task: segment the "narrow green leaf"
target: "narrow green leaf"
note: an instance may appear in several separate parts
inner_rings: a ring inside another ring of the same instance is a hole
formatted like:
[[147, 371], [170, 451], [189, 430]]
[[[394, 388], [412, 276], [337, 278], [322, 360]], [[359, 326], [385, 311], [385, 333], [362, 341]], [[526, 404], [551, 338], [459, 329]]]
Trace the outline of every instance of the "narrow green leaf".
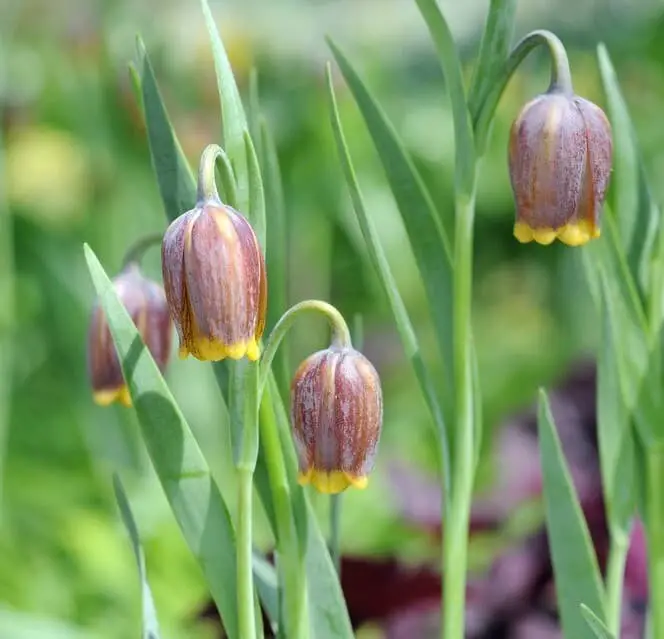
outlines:
[[613, 156], [614, 167], [611, 179], [610, 196], [622, 244], [626, 253], [630, 271], [641, 292], [645, 293], [648, 289], [649, 265], [653, 243], [660, 216], [658, 208], [651, 195], [639, 149], [636, 134], [609, 55], [605, 46], [601, 43], [598, 47], [598, 58], [602, 82], [607, 101], [607, 108], [612, 127], [614, 151]]
[[450, 98], [454, 123], [455, 139], [455, 188], [457, 196], [473, 197], [475, 188], [475, 174], [476, 164], [473, 129], [467, 105], [460, 59], [452, 34], [436, 0], [416, 0], [417, 4], [429, 30], [437, 51]]
[[581, 604], [581, 611], [588, 625], [592, 630], [597, 639], [615, 639], [604, 624], [590, 608], [584, 604]]
[[249, 91], [247, 115], [250, 136], [254, 143], [256, 150], [256, 154], [261, 161], [264, 156], [264, 150], [262, 146], [262, 138], [261, 131], [262, 117], [260, 103], [258, 72], [255, 66], [251, 68], [249, 80]]
[[245, 129], [243, 136], [247, 158], [249, 191], [249, 197], [248, 218], [252, 225], [255, 231], [261, 246], [264, 251], [266, 244], [266, 209], [265, 196], [262, 176], [258, 158], [252, 139], [249, 134]]
[[248, 188], [247, 161], [244, 138], [244, 131], [248, 129], [248, 125], [244, 109], [230, 63], [207, 0], [201, 0], [202, 9], [211, 44], [215, 65], [222, 115], [223, 145], [230, 159], [234, 169], [237, 181], [239, 198], [238, 207], [241, 211], [246, 212], [248, 203]]
[[[449, 472], [450, 465], [449, 452], [449, 443], [443, 415], [436, 396], [434, 383], [421, 354], [421, 349], [404, 303], [399, 292], [392, 272], [372, 222], [366, 211], [361, 191], [356, 176], [338, 112], [336, 98], [329, 65], [327, 69], [327, 84], [331, 123], [339, 157], [349, 190], [356, 217], [371, 261], [388, 300], [405, 353], [414, 370], [441, 441], [441, 461], [444, 474]], [[444, 484], [449, 490], [449, 477]]]
[[513, 35], [517, 0], [491, 0], [489, 10], [481, 43], [479, 56], [474, 72], [468, 99], [469, 109], [473, 118], [477, 116], [479, 109], [508, 56]]
[[117, 296], [112, 284], [92, 250], [86, 244], [85, 253], [92, 280], [107, 318], [147, 449], [162, 486], [186, 541], [199, 562], [221, 616], [226, 631], [231, 639], [238, 638], [238, 624], [236, 606], [236, 569], [235, 536], [228, 509], [213, 479], [209, 468], [186, 422], [155, 363], [142, 341], [136, 327]]
[[614, 323], [617, 320], [606, 277], [600, 276], [601, 287], [600, 342], [598, 354], [597, 411], [599, 453], [603, 488], [609, 524], [612, 530], [628, 534], [636, 504], [634, 480], [634, 449], [630, 419], [620, 378], [622, 367], [622, 357], [617, 343], [621, 338]]
[[276, 633], [279, 623], [279, 586], [276, 573], [274, 568], [260, 552], [254, 550], [253, 559], [253, 570], [256, 587], [262, 605], [270, 622], [272, 632]]
[[[270, 291], [270, 300], [267, 311], [267, 329], [271, 330], [288, 307], [288, 254], [287, 219], [279, 162], [275, 143], [265, 120], [260, 120], [260, 134], [262, 153], [261, 163], [263, 171], [265, 191], [267, 220], [266, 261]], [[290, 369], [288, 353], [288, 337], [286, 337], [273, 362], [273, 370], [283, 397], [286, 397], [290, 386]]]
[[581, 612], [580, 604], [584, 603], [604, 615], [604, 596], [597, 560], [585, 519], [577, 498], [554, 423], [546, 393], [541, 389], [539, 399], [538, 422], [539, 441], [543, 475], [547, 528], [553, 564], [558, 605], [564, 636], [576, 639], [592, 639], [593, 635]]
[[148, 55], [142, 40], [137, 38], [138, 56], [138, 67], [140, 74], [143, 102], [151, 156], [166, 214], [169, 220], [173, 220], [183, 213], [194, 208], [196, 201], [196, 183], [190, 167], [170, 123], [154, 74]]
[[159, 639], [159, 628], [156, 610], [150, 587], [148, 582], [144, 555], [138, 531], [129, 502], [119, 477], [114, 474], [113, 483], [117, 504], [125, 527], [129, 536], [136, 561], [141, 586], [142, 608], [142, 639]]
[[435, 212], [430, 195], [393, 127], [346, 58], [334, 43], [330, 43], [333, 54], [356, 100], [383, 165], [387, 178], [401, 214], [412, 250], [424, 285], [440, 349], [443, 365], [443, 377], [441, 384], [446, 414], [452, 414], [454, 392], [450, 367], [453, 360], [452, 309], [453, 268], [450, 256], [449, 244]]

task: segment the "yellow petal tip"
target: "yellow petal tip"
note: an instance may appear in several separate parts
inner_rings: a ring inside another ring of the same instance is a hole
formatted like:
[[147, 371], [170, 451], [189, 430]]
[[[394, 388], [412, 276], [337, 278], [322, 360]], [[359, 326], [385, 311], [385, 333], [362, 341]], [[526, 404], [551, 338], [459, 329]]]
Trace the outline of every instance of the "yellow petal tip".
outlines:
[[310, 484], [319, 492], [325, 494], [336, 494], [344, 491], [351, 486], [360, 489], [366, 488], [368, 484], [368, 476], [355, 476], [349, 473], [342, 471], [319, 471], [313, 468], [305, 472], [298, 473], [298, 482], [302, 485]]
[[584, 221], [570, 223], [559, 228], [555, 229], [549, 227], [541, 228], [533, 228], [522, 222], [515, 223], [513, 233], [516, 239], [522, 243], [535, 242], [542, 245], [549, 245], [557, 239], [569, 246], [581, 246], [593, 239], [600, 237], [600, 229], [590, 222], [583, 220]]
[[131, 396], [126, 385], [120, 387], [115, 389], [106, 389], [93, 392], [93, 399], [99, 406], [108, 406], [115, 402], [116, 402], [128, 408], [132, 406]]

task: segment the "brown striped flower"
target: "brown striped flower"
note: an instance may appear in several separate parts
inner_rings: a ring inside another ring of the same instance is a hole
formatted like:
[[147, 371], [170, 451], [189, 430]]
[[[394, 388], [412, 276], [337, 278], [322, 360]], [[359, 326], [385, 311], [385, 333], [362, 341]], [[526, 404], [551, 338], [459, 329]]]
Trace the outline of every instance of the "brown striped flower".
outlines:
[[546, 245], [557, 239], [571, 246], [581, 245], [600, 235], [599, 222], [611, 171], [612, 155], [611, 127], [603, 111], [591, 102], [574, 95], [557, 91], [540, 96], [526, 105], [512, 127], [509, 148], [509, 167], [512, 187], [516, 198], [516, 221], [513, 234], [521, 242], [533, 241]]
[[321, 493], [338, 493], [350, 486], [365, 488], [368, 482], [368, 475], [372, 470], [382, 424], [382, 395], [379, 377], [373, 365], [359, 352], [351, 348], [331, 348], [313, 354], [298, 367], [291, 385], [291, 421], [299, 462], [299, 480], [301, 484], [311, 483]]
[[[171, 348], [171, 324], [163, 288], [155, 282], [144, 277], [137, 264], [131, 262], [113, 281], [115, 290], [119, 298], [134, 322], [143, 340], [161, 371], [165, 371]], [[104, 406], [116, 401], [128, 407], [131, 406], [131, 398], [125, 382], [106, 318], [98, 300], [93, 307], [88, 336], [88, 370], [95, 402]]]
[[162, 246], [162, 266], [164, 285], [170, 311], [178, 332], [180, 343], [180, 357], [191, 355], [200, 360], [240, 359], [246, 355], [252, 361], [258, 360], [260, 354], [258, 345], [264, 329], [267, 295], [267, 286], [264, 258], [256, 236], [249, 222], [238, 212], [215, 199], [210, 199], [176, 219], [166, 231]]

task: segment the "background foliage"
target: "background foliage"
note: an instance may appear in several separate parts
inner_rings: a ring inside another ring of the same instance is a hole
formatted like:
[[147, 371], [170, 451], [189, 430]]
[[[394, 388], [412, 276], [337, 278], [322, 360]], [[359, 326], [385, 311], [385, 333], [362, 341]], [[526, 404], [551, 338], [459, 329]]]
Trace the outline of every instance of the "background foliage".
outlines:
[[[42, 3], [33, 1], [0, 6], [0, 208], [2, 215], [1, 260], [2, 303], [0, 382], [0, 429], [3, 446], [0, 528], [0, 637], [126, 637], [135, 634], [141, 610], [133, 554], [115, 504], [109, 470], [120, 469], [141, 531], [153, 593], [165, 637], [213, 637], [211, 627], [197, 618], [209, 599], [199, 570], [188, 553], [140, 445], [133, 413], [117, 408], [103, 411], [92, 405], [85, 372], [85, 339], [92, 292], [80, 244], [88, 242], [111, 273], [134, 237], [165, 227], [145, 134], [125, 64], [135, 57], [135, 33], [142, 33], [183, 148], [193, 164], [207, 142], [219, 141], [217, 95], [211, 51], [198, 5], [186, 0], [138, 4], [121, 1]], [[452, 211], [453, 150], [450, 106], [441, 96], [441, 75], [423, 23], [412, 0], [356, 0], [245, 2], [229, 1], [211, 4], [242, 91], [248, 91], [250, 65], [259, 69], [261, 100], [277, 141], [287, 203], [290, 303], [308, 297], [329, 299], [348, 317], [364, 315], [365, 351], [380, 371], [384, 383], [386, 420], [378, 465], [369, 489], [344, 500], [342, 547], [348, 553], [397, 557], [407, 562], [436, 562], [437, 542], [408, 523], [394, 494], [395, 464], [427, 473], [435, 469], [426, 411], [355, 226], [335, 149], [326, 105], [324, 67], [331, 57], [323, 36], [328, 33], [348, 52], [400, 131], [442, 210]], [[599, 342], [579, 260], [561, 245], [544, 250], [516, 243], [511, 236], [513, 209], [505, 162], [508, 127], [522, 104], [548, 84], [547, 62], [540, 57], [521, 68], [501, 103], [479, 185], [476, 242], [474, 326], [482, 383], [486, 438], [479, 488], [489, 484], [500, 462], [491, 456], [491, 435], [513, 410], [534, 401], [536, 386], [554, 382]], [[602, 104], [595, 43], [604, 40], [611, 54], [636, 128], [656, 199], [664, 202], [664, 184], [656, 179], [664, 162], [664, 128], [660, 125], [664, 86], [663, 14], [654, 1], [521, 2], [516, 37], [536, 26], [553, 29], [569, 47], [577, 93]], [[424, 347], [435, 343], [413, 257], [404, 250], [404, 229], [351, 95], [337, 74], [337, 99], [365, 199]], [[218, 463], [213, 469], [232, 508], [235, 498], [227, 425], [209, 368], [176, 360], [166, 376], [187, 419]], [[463, 52], [475, 52], [485, 13], [485, 2], [441, 2]], [[293, 363], [324, 343], [324, 327], [303, 321], [290, 349]], [[471, 547], [471, 565], [479, 571], [488, 565], [501, 541], [492, 537]], [[151, 276], [160, 277], [157, 250], [144, 261]], [[259, 515], [258, 540], [267, 543], [267, 529]]]

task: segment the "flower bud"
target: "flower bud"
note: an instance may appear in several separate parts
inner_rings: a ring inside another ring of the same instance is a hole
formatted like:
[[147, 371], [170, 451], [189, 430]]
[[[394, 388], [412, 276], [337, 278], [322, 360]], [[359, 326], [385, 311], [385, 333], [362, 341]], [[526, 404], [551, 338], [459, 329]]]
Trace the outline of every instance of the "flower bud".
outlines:
[[260, 356], [258, 344], [264, 330], [267, 295], [267, 286], [264, 258], [256, 236], [250, 224], [240, 213], [216, 200], [211, 199], [177, 218], [166, 231], [162, 246], [162, 266], [164, 285], [170, 311], [178, 332], [180, 343], [180, 357], [191, 355], [200, 360], [240, 359], [245, 355], [254, 362]]
[[382, 396], [379, 377], [371, 363], [359, 352], [351, 348], [337, 348], [333, 347], [313, 354], [301, 364], [295, 374], [291, 387], [291, 420], [299, 463], [299, 480], [301, 484], [311, 483], [321, 493], [339, 493], [351, 485], [361, 489], [367, 486], [369, 473], [372, 469], [382, 424]]
[[568, 93], [550, 92], [537, 98], [526, 105], [512, 126], [509, 147], [509, 167], [512, 187], [516, 198], [516, 221], [513, 234], [521, 242], [535, 241], [546, 246], [557, 238], [569, 246], [579, 246], [600, 235], [599, 220], [611, 172], [612, 152], [611, 127], [603, 111], [591, 102]]
[[[113, 281], [115, 290], [119, 298], [134, 322], [143, 340], [162, 373], [167, 365], [171, 347], [171, 325], [164, 291], [160, 285], [144, 277], [137, 264], [131, 262]], [[117, 401], [127, 407], [131, 406], [131, 398], [122, 374], [121, 368], [103, 309], [97, 300], [93, 308], [88, 336], [88, 369], [92, 387], [94, 400], [100, 405], [105, 406]]]

